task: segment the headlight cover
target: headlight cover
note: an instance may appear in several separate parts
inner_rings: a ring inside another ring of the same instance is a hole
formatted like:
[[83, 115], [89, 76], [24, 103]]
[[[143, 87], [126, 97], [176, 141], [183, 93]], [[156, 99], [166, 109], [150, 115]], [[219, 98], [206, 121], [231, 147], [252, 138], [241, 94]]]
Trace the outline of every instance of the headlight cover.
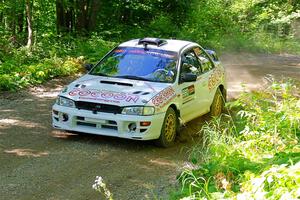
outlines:
[[57, 104], [62, 106], [71, 107], [75, 107], [75, 104], [73, 100], [63, 97], [59, 96], [56, 101]]
[[144, 116], [153, 115], [155, 112], [155, 108], [150, 106], [136, 106], [134, 107], [124, 107], [122, 111], [122, 114], [129, 115], [139, 115]]

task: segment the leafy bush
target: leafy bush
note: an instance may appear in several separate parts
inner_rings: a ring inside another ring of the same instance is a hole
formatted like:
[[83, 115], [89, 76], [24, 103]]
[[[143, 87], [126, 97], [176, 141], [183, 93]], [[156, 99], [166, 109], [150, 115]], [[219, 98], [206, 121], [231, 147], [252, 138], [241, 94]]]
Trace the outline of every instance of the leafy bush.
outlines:
[[257, 199], [258, 197], [264, 199], [295, 199], [300, 197], [300, 147], [299, 143], [300, 129], [300, 100], [297, 88], [289, 82], [283, 83], [274, 82], [269, 87], [262, 91], [251, 93], [245, 93], [236, 101], [228, 105], [234, 113], [230, 116], [223, 116], [208, 123], [202, 127], [203, 141], [191, 152], [191, 160], [193, 167], [182, 172], [179, 178], [182, 188], [181, 192], [175, 193], [175, 198], [187, 196], [191, 199], [211, 198], [216, 199], [222, 198], [235, 199]]
[[55, 41], [55, 38], [50, 36], [46, 39], [42, 40], [30, 51], [23, 47], [17, 49], [13, 49], [9, 52], [6, 52], [3, 57], [3, 62], [0, 62], [0, 91], [11, 90], [16, 90], [30, 85], [39, 84], [54, 77], [71, 75], [84, 70], [82, 66], [83, 62], [95, 62], [101, 58], [106, 52], [114, 46], [114, 43], [107, 42], [103, 41], [100, 37], [94, 36], [88, 39], [84, 39], [84, 38], [76, 40], [73, 38], [65, 38], [62, 43], [61, 40]]

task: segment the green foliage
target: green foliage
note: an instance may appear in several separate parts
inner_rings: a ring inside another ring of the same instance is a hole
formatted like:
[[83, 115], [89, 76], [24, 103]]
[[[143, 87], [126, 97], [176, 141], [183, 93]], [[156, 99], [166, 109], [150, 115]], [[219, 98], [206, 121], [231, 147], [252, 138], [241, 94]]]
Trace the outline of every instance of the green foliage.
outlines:
[[231, 31], [232, 23], [231, 15], [229, 10], [227, 9], [227, 5], [224, 1], [220, 0], [208, 0], [204, 1], [195, 0], [193, 3], [193, 8], [189, 13], [188, 20], [183, 27], [178, 37], [194, 41], [196, 40], [204, 45], [218, 46], [218, 41], [220, 44], [220, 39], [223, 38], [223, 35]]
[[[14, 65], [6, 64], [0, 67], [3, 71], [3, 75], [0, 75], [0, 90], [14, 90], [25, 87], [25, 86], [39, 84], [54, 77], [61, 76], [71, 75], [77, 72], [81, 69], [81, 65], [82, 61], [80, 58], [67, 58], [65, 59], [44, 59], [39, 63], [28, 65], [23, 64], [16, 67]], [[4, 71], [6, 66], [10, 70]]]
[[262, 91], [251, 93], [245, 93], [236, 101], [228, 105], [233, 112], [232, 116], [224, 116], [221, 118], [215, 119], [203, 126], [202, 130], [203, 136], [203, 142], [193, 149], [191, 156], [192, 167], [181, 173], [179, 180], [183, 188], [181, 192], [177, 193], [176, 199], [180, 197], [189, 196], [190, 199], [196, 198], [221, 199], [219, 198], [238, 199], [258, 199], [256, 198], [280, 199], [281, 197], [285, 199], [299, 198], [300, 194], [299, 188], [300, 184], [300, 147], [299, 143], [300, 129], [300, 102], [298, 88], [289, 82], [283, 83], [274, 82], [269, 87]]
[[83, 62], [96, 62], [110, 49], [114, 46], [114, 43], [105, 42], [98, 37], [92, 37], [88, 39], [84, 39], [84, 38], [76, 40], [73, 38], [65, 38], [63, 44], [60, 39], [57, 43], [54, 38], [49, 37], [42, 40], [30, 51], [26, 48], [13, 49], [8, 53], [4, 52], [3, 57], [4, 62], [0, 64], [0, 90], [16, 90], [30, 85], [39, 84], [54, 77], [71, 75], [84, 70], [82, 66]]
[[224, 41], [224, 46], [237, 49], [249, 49], [253, 51], [275, 52], [279, 53], [284, 52], [295, 53], [299, 54], [300, 38], [295, 37], [295, 32], [298, 27], [293, 27], [292, 23], [300, 19], [300, 4], [295, 1], [277, 0], [262, 1], [258, 0], [238, 0], [230, 4], [229, 7], [234, 25], [233, 24], [234, 29]]
[[245, 174], [245, 181], [241, 185], [243, 193], [237, 195], [236, 199], [256, 199], [260, 198], [275, 199], [298, 199], [300, 195], [299, 187], [300, 183], [300, 161], [294, 165], [293, 163], [289, 164], [274, 165], [270, 169], [263, 171], [260, 175], [256, 175], [252, 173]]
[[230, 51], [247, 51], [252, 52], [275, 53], [283, 53], [300, 54], [300, 40], [295, 38], [281, 38], [277, 35], [272, 33], [261, 32], [257, 31], [256, 33], [242, 33], [242, 34], [238, 32], [230, 34], [230, 37], [224, 38], [219, 48], [226, 48]]
[[[299, 27], [293, 25], [300, 16], [300, 4], [294, 0], [271, 0], [267, 1], [255, 0], [238, 0], [234, 1], [224, 0], [194, 0], [190, 1], [168, 0], [139, 0], [125, 1], [121, 0], [113, 1], [81, 1], [77, 0], [37, 1], [5, 0], [0, 5], [0, 90], [14, 90], [32, 84], [37, 84], [56, 76], [66, 75], [66, 71], [72, 74], [79, 70], [78, 66], [83, 62], [95, 62], [116, 44], [112, 41], [118, 42], [134, 38], [153, 37], [185, 39], [198, 42], [206, 48], [214, 48], [237, 51], [244, 50], [251, 51], [300, 53]], [[29, 2], [31, 9], [33, 37], [33, 46], [29, 49], [25, 48], [28, 35], [25, 7], [25, 2]], [[77, 64], [65, 70], [63, 63], [68, 63], [68, 59], [77, 59]]]
[[267, 1], [253, 0], [249, 1], [243, 0], [237, 0], [231, 7], [232, 11], [236, 17], [237, 22], [241, 24], [244, 31], [250, 31], [254, 30], [261, 29], [268, 31], [268, 32], [278, 34], [283, 37], [288, 36], [291, 32], [290, 25], [293, 19], [299, 18], [300, 11], [299, 4], [292, 1], [280, 0], [273, 0]]

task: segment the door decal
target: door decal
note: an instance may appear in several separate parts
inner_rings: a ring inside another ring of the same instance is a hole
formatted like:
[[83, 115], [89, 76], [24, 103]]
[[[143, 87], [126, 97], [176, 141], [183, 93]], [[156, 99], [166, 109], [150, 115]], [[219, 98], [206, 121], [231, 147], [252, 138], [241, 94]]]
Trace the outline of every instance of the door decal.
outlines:
[[175, 89], [170, 86], [160, 92], [152, 98], [152, 101], [153, 105], [159, 108], [161, 108], [168, 104], [172, 99], [176, 97]]
[[195, 86], [193, 85], [191, 85], [187, 87], [182, 89], [182, 92], [183, 104], [188, 102], [194, 99], [195, 97]]
[[209, 90], [211, 90], [217, 86], [221, 81], [224, 77], [224, 72], [221, 72], [223, 71], [219, 68], [215, 69], [214, 69], [212, 74], [210, 76], [208, 82], [208, 86]]

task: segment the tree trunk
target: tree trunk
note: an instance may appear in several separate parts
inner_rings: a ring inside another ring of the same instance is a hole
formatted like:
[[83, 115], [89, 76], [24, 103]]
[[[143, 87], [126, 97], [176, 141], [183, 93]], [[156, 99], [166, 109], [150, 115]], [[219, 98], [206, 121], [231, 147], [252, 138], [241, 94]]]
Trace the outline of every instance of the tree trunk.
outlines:
[[[3, 10], [1, 10], [0, 13], [0, 23], [2, 26], [2, 23], [4, 28], [4, 17]], [[0, 0], [2, 6], [3, 4], [4, 6], [4, 0]]]
[[65, 27], [67, 31], [68, 32], [72, 32], [74, 25], [74, 20], [73, 22], [74, 17], [73, 19], [74, 14], [73, 1], [70, 0], [69, 3], [72, 5], [70, 6], [69, 6], [65, 12], [65, 17], [64, 15], [65, 21]]
[[28, 31], [28, 38], [26, 47], [30, 49], [32, 45], [33, 34], [32, 31], [32, 26], [31, 11], [31, 5], [30, 0], [26, 0], [26, 13], [27, 23], [28, 27], [27, 25]]
[[74, 28], [75, 11], [74, 10], [74, 0], [68, 0], [66, 1], [62, 0], [56, 0], [56, 20], [57, 32], [58, 34], [66, 32], [72, 32]]
[[24, 12], [24, 8], [22, 5], [22, 10], [19, 10], [17, 15], [18, 27], [18, 33], [22, 33], [23, 31], [23, 26]]
[[16, 7], [16, 1], [13, 1], [12, 7], [9, 10], [10, 13], [8, 14], [9, 16], [9, 22], [8, 20], [9, 24], [8, 22], [10, 33], [11, 31], [12, 38], [16, 39], [16, 11], [15, 13]]
[[88, 14], [89, 4], [89, 0], [77, 0], [76, 3], [77, 16], [76, 31], [80, 33], [81, 34], [86, 33], [88, 28]]
[[57, 33], [60, 34], [64, 29], [64, 8], [62, 0], [56, 0], [56, 21]]
[[89, 23], [88, 26], [88, 30], [90, 31], [94, 31], [96, 27], [97, 18], [98, 12], [100, 8], [100, 1], [98, 0], [93, 0], [89, 3], [91, 3], [90, 8], [89, 18], [88, 23]]

